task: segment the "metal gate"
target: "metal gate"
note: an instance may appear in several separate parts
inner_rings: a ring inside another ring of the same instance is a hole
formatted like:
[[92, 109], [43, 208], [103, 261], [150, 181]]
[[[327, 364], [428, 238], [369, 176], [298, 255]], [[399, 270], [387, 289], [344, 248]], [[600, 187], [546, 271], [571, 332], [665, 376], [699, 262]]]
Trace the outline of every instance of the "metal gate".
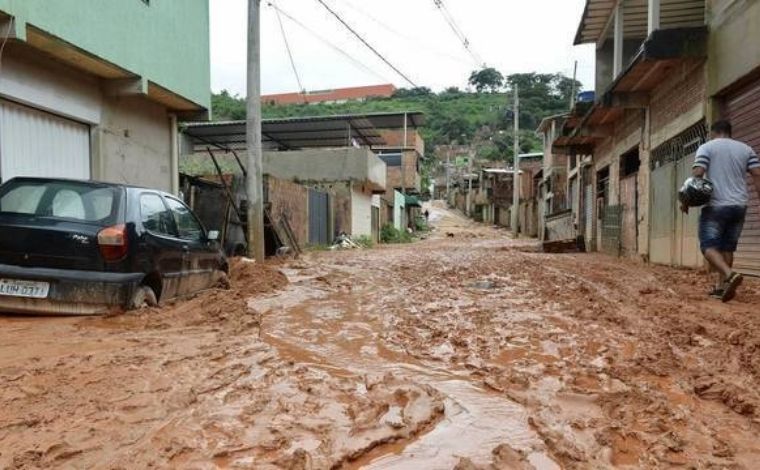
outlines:
[[638, 218], [637, 173], [620, 180], [621, 221], [621, 254], [625, 256], [635, 256], [638, 252]]
[[691, 267], [700, 267], [703, 263], [698, 241], [698, 224], [700, 209], [692, 209], [687, 216], [680, 212], [677, 197], [678, 190], [685, 179], [690, 176], [697, 148], [706, 141], [707, 130], [704, 122], [700, 122], [663, 144], [652, 152], [651, 164], [650, 199], [650, 261], [657, 264]]
[[675, 226], [675, 219], [677, 203], [674, 189], [675, 183], [675, 163], [671, 162], [652, 171], [650, 183], [651, 187], [650, 212], [652, 214], [650, 222], [650, 261], [656, 264], [672, 265], [673, 261], [673, 249]]
[[[734, 138], [750, 145], [756, 152], [760, 152], [760, 79], [748, 85], [728, 96], [725, 102], [726, 117], [732, 122]], [[751, 198], [743, 233], [735, 260], [735, 268], [741, 272], [760, 276], [760, 202], [751, 182], [749, 186]]]
[[309, 218], [309, 243], [312, 245], [326, 245], [330, 244], [329, 203], [329, 194], [315, 190], [309, 190], [309, 204], [308, 208]]
[[621, 224], [622, 206], [618, 205], [614, 206], [610, 205], [605, 207], [602, 222], [602, 249], [604, 253], [615, 256], [620, 256], [621, 248]]
[[51, 177], [82, 179], [90, 179], [90, 130], [89, 126], [59, 116], [0, 99], [0, 175], [4, 181], [16, 176]]
[[591, 250], [594, 245], [594, 232], [593, 230], [594, 226], [593, 221], [594, 199], [594, 189], [593, 185], [589, 184], [585, 188], [584, 211], [584, 233], [587, 250]]

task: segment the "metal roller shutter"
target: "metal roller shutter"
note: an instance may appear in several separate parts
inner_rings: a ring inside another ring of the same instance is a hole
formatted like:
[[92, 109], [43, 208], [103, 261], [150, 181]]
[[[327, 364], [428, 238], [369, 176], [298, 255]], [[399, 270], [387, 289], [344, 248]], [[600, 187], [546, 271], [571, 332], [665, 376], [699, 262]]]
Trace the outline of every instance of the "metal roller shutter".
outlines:
[[16, 176], [54, 177], [78, 179], [90, 179], [90, 129], [87, 125], [48, 113], [0, 99], [0, 178], [4, 181]]
[[[734, 129], [734, 138], [746, 143], [754, 148], [756, 152], [760, 153], [760, 79], [725, 97], [725, 106], [726, 117], [731, 121]], [[737, 270], [746, 273], [760, 276], [760, 204], [758, 200], [758, 196], [750, 183], [751, 200], [749, 206], [749, 210], [738, 252], [736, 256], [735, 266]]]

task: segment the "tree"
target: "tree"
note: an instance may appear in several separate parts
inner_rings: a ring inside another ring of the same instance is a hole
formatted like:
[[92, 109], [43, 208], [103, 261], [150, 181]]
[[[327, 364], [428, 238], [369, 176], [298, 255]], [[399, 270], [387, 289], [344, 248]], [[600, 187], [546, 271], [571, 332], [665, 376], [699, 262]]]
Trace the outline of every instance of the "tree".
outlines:
[[223, 90], [218, 94], [212, 94], [211, 102], [212, 104], [212, 113], [215, 120], [242, 120], [246, 119], [246, 103], [244, 99], [236, 95], [234, 96], [230, 95], [227, 90]]
[[474, 87], [479, 94], [486, 90], [490, 91], [492, 94], [497, 92], [504, 86], [504, 77], [497, 69], [490, 67], [486, 67], [480, 70], [472, 72], [469, 79], [469, 84]]
[[405, 98], [424, 97], [429, 96], [433, 94], [431, 89], [427, 87], [417, 87], [415, 88], [401, 88], [396, 90], [393, 95], [394, 98]]

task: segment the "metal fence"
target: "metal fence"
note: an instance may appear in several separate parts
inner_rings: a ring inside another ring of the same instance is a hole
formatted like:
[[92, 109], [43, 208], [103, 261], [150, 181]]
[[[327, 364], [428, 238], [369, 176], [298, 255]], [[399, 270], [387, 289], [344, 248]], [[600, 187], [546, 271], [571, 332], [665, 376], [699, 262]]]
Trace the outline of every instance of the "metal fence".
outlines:
[[621, 236], [622, 214], [622, 205], [605, 206], [602, 222], [602, 248], [605, 253], [615, 256], [620, 256], [621, 250]]

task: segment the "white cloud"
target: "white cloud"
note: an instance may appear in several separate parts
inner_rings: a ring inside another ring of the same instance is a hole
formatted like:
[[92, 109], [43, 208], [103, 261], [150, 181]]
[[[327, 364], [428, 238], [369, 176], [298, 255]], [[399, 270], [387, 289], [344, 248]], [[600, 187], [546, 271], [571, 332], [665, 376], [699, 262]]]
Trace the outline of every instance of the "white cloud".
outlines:
[[[518, 72], [561, 72], [571, 76], [574, 60], [579, 62], [578, 76], [587, 89], [593, 86], [594, 67], [593, 46], [573, 47], [572, 43], [585, 0], [446, 0], [445, 4], [469, 40], [472, 48], [485, 62], [506, 74]], [[476, 64], [453, 33], [432, 0], [325, 0], [392, 63], [419, 85], [439, 90], [448, 86], [463, 86]], [[315, 0], [278, 0], [277, 6], [366, 66], [357, 65], [285, 17], [283, 21], [304, 87], [313, 90], [391, 82], [399, 86], [409, 85], [357, 40]], [[214, 91], [227, 90], [244, 96], [245, 86], [247, 0], [211, 0], [211, 41], [212, 87]], [[262, 0], [262, 92], [269, 93], [296, 91], [298, 87], [290, 65], [274, 9]]]

